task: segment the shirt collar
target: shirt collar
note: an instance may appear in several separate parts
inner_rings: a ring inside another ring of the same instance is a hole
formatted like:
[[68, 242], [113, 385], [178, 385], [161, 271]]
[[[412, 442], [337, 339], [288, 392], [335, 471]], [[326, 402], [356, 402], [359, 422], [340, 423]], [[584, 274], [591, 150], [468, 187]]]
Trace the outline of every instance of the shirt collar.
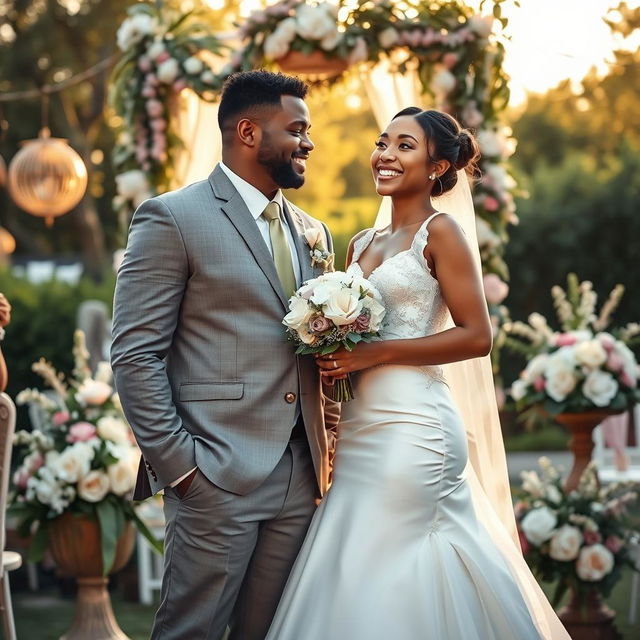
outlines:
[[[218, 164], [232, 183], [245, 203], [254, 219], [257, 220], [262, 214], [265, 208], [270, 201], [267, 197], [254, 186], [239, 176], [229, 168], [222, 162]], [[272, 200], [280, 205], [281, 211], [283, 210], [283, 196], [281, 190], [278, 190]]]

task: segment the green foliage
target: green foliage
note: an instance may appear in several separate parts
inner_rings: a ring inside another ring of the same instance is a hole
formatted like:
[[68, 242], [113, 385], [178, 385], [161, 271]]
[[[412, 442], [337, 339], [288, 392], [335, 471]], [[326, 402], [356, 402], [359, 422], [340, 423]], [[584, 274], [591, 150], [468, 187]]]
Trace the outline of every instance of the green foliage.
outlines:
[[12, 304], [12, 320], [6, 331], [6, 337], [1, 346], [6, 360], [9, 372], [8, 394], [14, 396], [24, 388], [38, 386], [41, 382], [39, 377], [31, 371], [31, 364], [43, 356], [47, 361], [54, 362], [61, 371], [71, 371], [73, 367], [72, 347], [78, 307], [84, 300], [95, 299], [103, 301], [110, 307], [112, 303], [115, 279], [113, 274], [108, 275], [100, 285], [87, 278], [82, 279], [76, 286], [54, 280], [39, 284], [33, 284], [23, 278], [16, 277], [5, 271], [0, 273], [0, 289]]

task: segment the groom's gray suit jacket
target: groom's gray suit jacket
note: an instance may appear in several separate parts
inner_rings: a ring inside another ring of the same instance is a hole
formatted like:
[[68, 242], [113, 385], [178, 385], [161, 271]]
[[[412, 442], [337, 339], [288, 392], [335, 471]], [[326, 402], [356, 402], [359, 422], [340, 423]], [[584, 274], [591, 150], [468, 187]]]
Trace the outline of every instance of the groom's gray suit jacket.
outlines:
[[[276, 466], [287, 445], [299, 400], [321, 495], [328, 488], [329, 454], [338, 417], [337, 406], [323, 396], [318, 369], [310, 356], [296, 357], [293, 344], [287, 341], [282, 320], [287, 311], [287, 303], [271, 255], [249, 210], [225, 173], [217, 166], [208, 179], [143, 202], [133, 217], [126, 253], [118, 274], [114, 307], [112, 359], [116, 388], [143, 455], [145, 465], [138, 477], [137, 498], [149, 497], [196, 466], [212, 483], [232, 493], [246, 494], [261, 484]], [[331, 239], [326, 227], [285, 200], [284, 210], [293, 235], [303, 281], [320, 275], [321, 269], [311, 267], [309, 251], [302, 234], [309, 227], [321, 228], [331, 251]]]

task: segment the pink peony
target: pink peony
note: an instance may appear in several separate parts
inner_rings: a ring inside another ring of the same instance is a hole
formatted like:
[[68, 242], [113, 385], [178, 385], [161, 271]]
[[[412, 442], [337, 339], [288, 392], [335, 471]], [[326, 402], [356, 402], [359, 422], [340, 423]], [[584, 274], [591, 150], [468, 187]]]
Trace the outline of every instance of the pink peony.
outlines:
[[556, 346], [561, 347], [566, 346], [570, 346], [576, 343], [576, 337], [568, 333], [561, 333], [556, 338]]
[[332, 324], [330, 320], [325, 317], [321, 315], [317, 315], [309, 321], [309, 327], [310, 331], [314, 333], [319, 334], [331, 328]]
[[157, 131], [162, 132], [166, 130], [167, 126], [167, 121], [163, 118], [155, 118], [150, 121], [150, 125], [151, 129], [155, 132]]
[[78, 422], [71, 425], [66, 440], [71, 443], [78, 442], [85, 442], [96, 436], [96, 430], [95, 426], [87, 422]]
[[584, 541], [586, 545], [590, 545], [598, 543], [602, 540], [602, 536], [599, 532], [589, 531], [585, 531], [583, 535], [584, 537]]
[[19, 467], [15, 472], [13, 476], [13, 482], [16, 487], [20, 489], [26, 489], [28, 481], [31, 476], [28, 470], [24, 467]]
[[141, 91], [141, 95], [145, 98], [149, 99], [154, 98], [158, 95], [155, 88], [149, 85], [145, 85]]
[[52, 421], [55, 426], [60, 426], [65, 423], [70, 419], [70, 414], [66, 411], [56, 411], [52, 417]]
[[483, 282], [486, 300], [490, 304], [500, 304], [508, 294], [509, 290], [508, 285], [501, 280], [499, 276], [490, 273], [485, 275], [483, 278]]
[[623, 370], [619, 377], [621, 383], [625, 386], [629, 388], [635, 388], [637, 381], [631, 377], [627, 371]]
[[146, 57], [144, 56], [139, 58], [138, 63], [138, 68], [145, 73], [147, 73], [151, 70], [152, 66], [151, 65], [151, 61]]
[[545, 380], [543, 376], [539, 376], [534, 382], [533, 385], [535, 390], [539, 392], [543, 391], [545, 387]]
[[160, 64], [164, 62], [170, 58], [171, 57], [169, 53], [165, 50], [164, 49], [155, 59], [156, 64]]
[[614, 554], [619, 552], [622, 548], [624, 543], [622, 539], [615, 535], [611, 535], [606, 538], [605, 544], [606, 548]]
[[163, 104], [159, 100], [153, 99], [149, 99], [146, 103], [146, 111], [150, 118], [157, 118], [162, 116], [164, 112]]

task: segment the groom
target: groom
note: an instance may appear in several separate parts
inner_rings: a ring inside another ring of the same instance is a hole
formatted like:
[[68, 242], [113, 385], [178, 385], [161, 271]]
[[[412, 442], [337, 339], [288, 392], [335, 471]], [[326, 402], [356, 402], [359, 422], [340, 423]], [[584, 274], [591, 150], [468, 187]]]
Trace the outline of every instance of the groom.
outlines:
[[290, 294], [304, 281], [320, 275], [322, 268], [312, 265], [304, 231], [317, 230], [331, 252], [331, 239], [325, 226], [288, 202], [279, 190], [303, 185], [306, 159], [314, 147], [309, 137], [309, 112], [304, 102], [307, 88], [299, 79], [260, 70], [230, 76], [223, 90], [218, 117], [223, 142], [222, 161], [206, 180], [143, 202], [133, 217], [125, 258], [119, 272], [115, 297], [112, 361], [117, 390], [143, 455], [135, 497], [145, 498], [163, 489], [166, 521], [165, 559], [161, 601], [151, 637], [166, 640], [218, 640], [230, 624], [232, 640], [259, 640], [264, 637], [315, 508], [316, 499], [327, 489], [330, 451], [338, 416], [337, 407], [323, 397], [318, 370], [312, 358], [295, 356], [281, 323]]

